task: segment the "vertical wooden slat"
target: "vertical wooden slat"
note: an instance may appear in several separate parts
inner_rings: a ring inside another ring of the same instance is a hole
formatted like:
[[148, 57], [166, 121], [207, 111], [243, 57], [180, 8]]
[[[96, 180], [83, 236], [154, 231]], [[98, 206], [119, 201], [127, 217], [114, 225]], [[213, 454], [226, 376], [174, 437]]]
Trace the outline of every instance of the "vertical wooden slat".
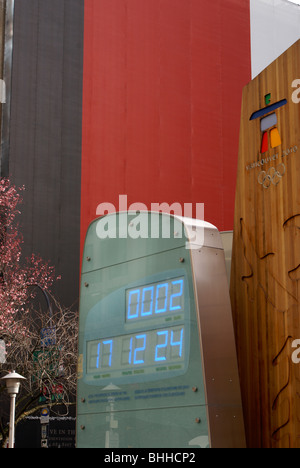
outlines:
[[[300, 281], [300, 105], [292, 101], [292, 94], [295, 90], [292, 86], [293, 81], [300, 78], [300, 40], [244, 88], [243, 94], [235, 216], [235, 225], [231, 285], [231, 294], [236, 334], [247, 438], [249, 447], [300, 447], [300, 386], [299, 365], [292, 362], [293, 341], [300, 338], [300, 306], [299, 301]], [[282, 141], [281, 145], [260, 154], [262, 135], [259, 118], [250, 122], [250, 116], [256, 111], [266, 107], [265, 96], [271, 92], [271, 104], [286, 98], [287, 104], [275, 111], [278, 119], [277, 127]]]

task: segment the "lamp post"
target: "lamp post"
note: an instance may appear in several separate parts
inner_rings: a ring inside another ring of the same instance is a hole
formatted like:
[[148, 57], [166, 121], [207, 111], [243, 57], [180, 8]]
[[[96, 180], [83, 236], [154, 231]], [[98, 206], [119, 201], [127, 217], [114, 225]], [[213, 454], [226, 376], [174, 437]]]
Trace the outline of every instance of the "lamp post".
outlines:
[[11, 400], [10, 403], [10, 412], [9, 435], [9, 448], [14, 448], [14, 444], [15, 422], [15, 403], [16, 397], [19, 392], [21, 381], [26, 379], [12, 370], [12, 372], [0, 379], [6, 383], [6, 388]]

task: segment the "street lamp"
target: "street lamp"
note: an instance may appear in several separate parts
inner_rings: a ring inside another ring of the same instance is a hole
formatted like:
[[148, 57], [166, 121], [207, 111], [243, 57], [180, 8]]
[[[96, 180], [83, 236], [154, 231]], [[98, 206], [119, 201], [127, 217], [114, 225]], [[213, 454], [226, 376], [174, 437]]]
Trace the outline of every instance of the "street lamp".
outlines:
[[9, 434], [9, 448], [14, 448], [14, 444], [15, 422], [15, 403], [16, 397], [19, 392], [21, 381], [26, 379], [12, 370], [9, 374], [2, 378], [0, 380], [2, 380], [6, 383], [6, 387], [7, 391], [11, 398], [10, 405], [10, 413]]

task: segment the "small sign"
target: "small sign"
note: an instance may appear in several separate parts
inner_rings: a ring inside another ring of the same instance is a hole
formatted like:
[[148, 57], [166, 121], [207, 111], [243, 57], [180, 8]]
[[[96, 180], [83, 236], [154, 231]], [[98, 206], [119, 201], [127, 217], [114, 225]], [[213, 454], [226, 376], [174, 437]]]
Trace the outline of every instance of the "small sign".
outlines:
[[47, 439], [47, 429], [48, 425], [44, 424], [42, 424], [41, 427], [41, 438], [43, 439]]
[[41, 347], [46, 347], [55, 346], [56, 344], [56, 328], [54, 327], [50, 328], [45, 328], [41, 330]]
[[41, 448], [48, 448], [48, 440], [46, 439], [42, 439], [41, 442]]
[[40, 422], [42, 425], [45, 424], [49, 424], [50, 418], [50, 413], [48, 408], [44, 408], [41, 413]]

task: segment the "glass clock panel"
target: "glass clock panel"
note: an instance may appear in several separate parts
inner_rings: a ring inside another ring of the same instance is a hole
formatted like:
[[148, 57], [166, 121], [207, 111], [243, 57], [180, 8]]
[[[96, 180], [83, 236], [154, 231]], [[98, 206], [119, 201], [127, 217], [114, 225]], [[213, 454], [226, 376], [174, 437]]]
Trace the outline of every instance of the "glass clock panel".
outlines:
[[168, 370], [182, 370], [184, 367], [185, 349], [184, 344], [185, 330], [183, 325], [168, 328], [137, 333], [129, 335], [124, 335], [107, 339], [91, 341], [87, 343], [87, 374], [92, 374], [100, 378], [109, 379], [121, 378], [122, 376], [139, 375], [148, 376], [159, 373], [164, 372], [167, 365]]

